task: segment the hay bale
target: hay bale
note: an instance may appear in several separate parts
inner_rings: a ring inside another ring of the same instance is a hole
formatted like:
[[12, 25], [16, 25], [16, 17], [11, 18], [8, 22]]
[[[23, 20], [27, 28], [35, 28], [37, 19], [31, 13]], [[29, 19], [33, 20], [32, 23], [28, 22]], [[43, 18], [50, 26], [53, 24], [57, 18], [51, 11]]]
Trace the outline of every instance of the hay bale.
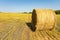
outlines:
[[54, 11], [50, 9], [34, 9], [32, 13], [32, 22], [35, 26], [37, 31], [38, 30], [42, 30], [53, 29], [55, 27], [56, 23], [56, 15]]

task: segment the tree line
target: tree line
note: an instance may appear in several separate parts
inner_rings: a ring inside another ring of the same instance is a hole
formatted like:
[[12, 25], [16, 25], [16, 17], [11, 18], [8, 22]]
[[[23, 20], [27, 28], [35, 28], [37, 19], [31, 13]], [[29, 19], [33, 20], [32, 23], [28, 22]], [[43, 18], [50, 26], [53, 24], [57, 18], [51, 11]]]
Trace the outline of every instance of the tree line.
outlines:
[[[57, 14], [60, 14], [60, 10], [55, 10], [56, 15]], [[33, 12], [29, 12], [29, 14], [31, 13]], [[26, 13], [28, 12], [23, 12]]]
[[55, 10], [56, 15], [57, 14], [60, 14], [60, 10]]

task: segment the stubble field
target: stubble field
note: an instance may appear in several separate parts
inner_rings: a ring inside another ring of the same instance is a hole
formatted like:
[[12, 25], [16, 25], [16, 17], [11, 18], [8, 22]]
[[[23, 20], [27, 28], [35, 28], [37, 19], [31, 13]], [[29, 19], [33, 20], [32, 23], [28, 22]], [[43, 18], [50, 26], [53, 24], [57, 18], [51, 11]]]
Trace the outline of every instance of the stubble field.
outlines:
[[[30, 23], [31, 22], [31, 16], [33, 15], [30, 13], [29, 14], [24, 13], [23, 15], [22, 13], [0, 13], [0, 40], [25, 40], [25, 39], [23, 39], [23, 37], [24, 36], [22, 31], [22, 29], [23, 31], [25, 30], [25, 25], [27, 27], [26, 23]], [[60, 14], [55, 15], [57, 16], [57, 31], [58, 31], [58, 33], [60, 34], [59, 30], [60, 31]], [[27, 33], [29, 34], [28, 32]], [[23, 29], [24, 29], [24, 30]], [[21, 32], [22, 32], [22, 33]], [[23, 35], [23, 36], [22, 35]], [[25, 37], [24, 37], [25, 38]], [[21, 39], [20, 39], [21, 38]]]

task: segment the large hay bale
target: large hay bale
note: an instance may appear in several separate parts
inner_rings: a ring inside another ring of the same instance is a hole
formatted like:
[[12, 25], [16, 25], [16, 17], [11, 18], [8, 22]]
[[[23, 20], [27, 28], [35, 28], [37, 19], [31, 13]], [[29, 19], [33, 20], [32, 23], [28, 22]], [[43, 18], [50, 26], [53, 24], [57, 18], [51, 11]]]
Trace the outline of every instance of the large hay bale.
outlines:
[[32, 13], [32, 22], [35, 26], [37, 31], [38, 30], [42, 30], [53, 29], [55, 27], [56, 23], [56, 15], [54, 11], [50, 9], [34, 9]]

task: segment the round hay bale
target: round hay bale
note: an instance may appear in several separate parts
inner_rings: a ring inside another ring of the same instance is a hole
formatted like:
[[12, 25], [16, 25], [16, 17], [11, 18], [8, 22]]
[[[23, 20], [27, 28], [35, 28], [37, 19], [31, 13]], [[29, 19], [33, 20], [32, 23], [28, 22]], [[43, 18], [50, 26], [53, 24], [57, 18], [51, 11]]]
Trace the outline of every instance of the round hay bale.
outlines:
[[54, 11], [50, 9], [34, 9], [32, 13], [32, 22], [33, 24], [36, 28], [36, 30], [42, 30], [53, 29], [55, 27], [56, 23], [56, 15]]

